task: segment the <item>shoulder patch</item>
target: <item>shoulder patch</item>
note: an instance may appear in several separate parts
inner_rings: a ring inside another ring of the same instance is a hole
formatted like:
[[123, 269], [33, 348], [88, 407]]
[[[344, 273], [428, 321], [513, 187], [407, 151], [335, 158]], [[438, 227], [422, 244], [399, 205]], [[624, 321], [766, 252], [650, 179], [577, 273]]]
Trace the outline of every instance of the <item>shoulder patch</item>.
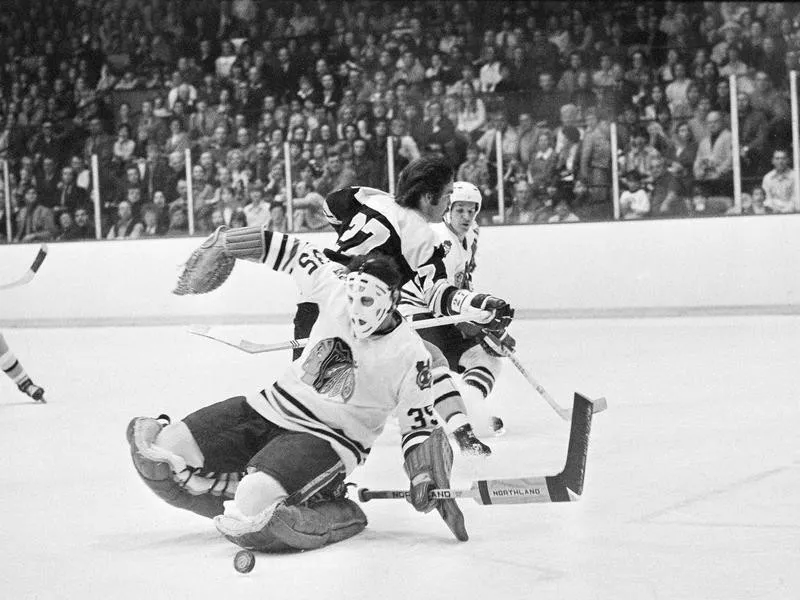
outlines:
[[452, 242], [449, 240], [444, 240], [441, 245], [443, 249], [444, 253], [444, 256], [447, 256], [452, 248]]
[[430, 359], [423, 361], [417, 361], [416, 366], [417, 372], [416, 383], [421, 390], [427, 389], [431, 387], [432, 379], [430, 368]]

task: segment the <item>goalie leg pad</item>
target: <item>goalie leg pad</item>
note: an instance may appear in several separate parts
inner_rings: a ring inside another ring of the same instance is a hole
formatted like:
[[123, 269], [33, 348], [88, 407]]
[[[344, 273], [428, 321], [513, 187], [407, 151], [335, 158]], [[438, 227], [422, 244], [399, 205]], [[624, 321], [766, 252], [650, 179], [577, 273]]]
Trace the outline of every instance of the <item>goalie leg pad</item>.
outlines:
[[366, 515], [356, 503], [346, 498], [342, 498], [309, 505], [287, 506], [284, 502], [268, 509], [253, 519], [243, 520], [231, 515], [222, 515], [215, 519], [216, 528], [230, 541], [244, 548], [265, 552], [274, 552], [290, 550], [310, 550], [347, 539], [363, 531], [367, 524]]
[[140, 417], [130, 421], [127, 430], [127, 436], [134, 465], [138, 474], [149, 488], [159, 497], [170, 505], [187, 510], [208, 518], [222, 514], [224, 497], [212, 494], [194, 495], [190, 493], [174, 479], [172, 466], [165, 460], [158, 460], [147, 456], [163, 427], [163, 422], [152, 418]]
[[467, 541], [469, 538], [465, 527], [464, 518], [455, 500], [437, 500], [429, 498], [429, 491], [435, 488], [449, 489], [453, 457], [453, 451], [442, 428], [437, 428], [426, 441], [418, 445], [409, 453], [405, 460], [404, 467], [411, 483], [411, 493], [409, 499], [417, 511], [427, 512], [435, 507], [458, 541]]

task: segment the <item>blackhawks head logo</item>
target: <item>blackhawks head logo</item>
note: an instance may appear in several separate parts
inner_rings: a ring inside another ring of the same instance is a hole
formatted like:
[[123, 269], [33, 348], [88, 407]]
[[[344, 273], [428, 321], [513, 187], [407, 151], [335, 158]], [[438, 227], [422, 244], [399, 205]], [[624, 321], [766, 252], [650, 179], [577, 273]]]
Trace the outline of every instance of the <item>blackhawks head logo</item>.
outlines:
[[302, 380], [313, 387], [316, 391], [327, 396], [333, 400], [337, 400], [345, 403], [350, 400], [354, 392], [355, 384], [355, 363], [351, 348], [340, 337], [324, 339], [317, 343], [303, 364], [304, 373]]
[[416, 382], [418, 386], [421, 390], [427, 389], [431, 387], [432, 379], [430, 368], [430, 360], [425, 361], [418, 361], [416, 364], [417, 373]]

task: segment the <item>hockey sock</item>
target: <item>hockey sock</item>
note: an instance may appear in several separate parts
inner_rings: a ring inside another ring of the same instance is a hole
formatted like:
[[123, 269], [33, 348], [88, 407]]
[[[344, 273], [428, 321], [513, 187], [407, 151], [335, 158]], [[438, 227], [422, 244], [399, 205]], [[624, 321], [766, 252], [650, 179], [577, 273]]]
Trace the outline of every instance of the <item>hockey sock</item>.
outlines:
[[434, 409], [445, 422], [450, 429], [455, 429], [467, 423], [466, 410], [463, 400], [447, 367], [437, 367], [432, 370], [433, 380]]
[[22, 382], [28, 379], [28, 375], [17, 358], [9, 348], [1, 334], [0, 337], [0, 368], [18, 385]]

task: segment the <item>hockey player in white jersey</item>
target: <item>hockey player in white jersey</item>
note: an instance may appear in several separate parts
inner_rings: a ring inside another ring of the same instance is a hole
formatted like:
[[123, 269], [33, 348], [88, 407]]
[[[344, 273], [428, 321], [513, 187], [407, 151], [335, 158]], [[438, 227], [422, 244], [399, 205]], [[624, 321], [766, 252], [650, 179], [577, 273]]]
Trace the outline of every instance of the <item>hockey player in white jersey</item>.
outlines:
[[346, 498], [344, 478], [367, 459], [372, 445], [395, 408], [400, 419], [401, 443], [414, 508], [425, 513], [436, 508], [459, 541], [469, 539], [456, 501], [429, 499], [429, 489], [448, 486], [453, 453], [432, 409], [430, 355], [424, 344], [396, 310], [402, 276], [393, 258], [378, 254], [355, 257], [347, 267], [328, 260], [320, 249], [287, 235], [255, 227], [216, 231], [191, 257], [181, 278], [190, 293], [204, 290], [208, 268], [237, 259], [252, 260], [292, 275], [301, 291], [320, 306], [320, 314], [302, 354], [274, 383], [245, 397], [235, 397], [202, 409], [173, 424], [166, 418], [135, 418], [128, 427], [128, 438], [135, 467], [150, 488], [168, 503], [213, 518], [220, 533], [241, 547], [266, 551], [314, 548], [354, 536], [366, 527], [367, 518], [357, 504]]
[[[447, 325], [418, 331], [421, 337], [441, 350], [451, 370], [460, 374], [465, 385], [464, 394], [468, 405], [474, 407], [481, 406], [491, 392], [501, 367], [500, 355], [485, 338], [480, 328], [470, 323]], [[448, 201], [447, 209], [442, 222], [430, 225], [446, 252], [443, 260], [449, 283], [461, 289], [472, 290], [472, 275], [475, 270], [479, 231], [476, 219], [482, 204], [481, 193], [475, 185], [467, 182], [455, 182]], [[401, 313], [414, 320], [432, 318], [419, 280], [412, 280], [402, 288], [400, 309]], [[502, 419], [492, 415], [489, 425], [496, 436], [505, 432]]]

